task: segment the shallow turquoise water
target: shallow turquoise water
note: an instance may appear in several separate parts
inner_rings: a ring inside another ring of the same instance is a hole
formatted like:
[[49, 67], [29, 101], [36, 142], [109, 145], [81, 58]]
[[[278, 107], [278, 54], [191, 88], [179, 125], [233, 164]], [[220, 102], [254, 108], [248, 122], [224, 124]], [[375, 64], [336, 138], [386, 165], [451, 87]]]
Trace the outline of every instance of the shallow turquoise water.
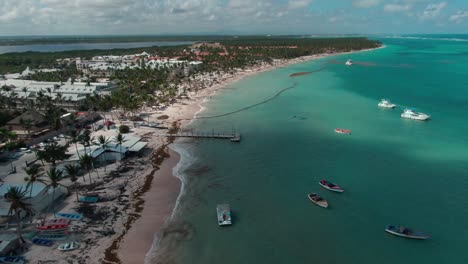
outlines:
[[[221, 114], [261, 101], [297, 81], [297, 86], [269, 103], [226, 117], [195, 121], [192, 126], [198, 130], [230, 131], [234, 127], [242, 133], [243, 139], [240, 144], [221, 141], [187, 141], [176, 144], [176, 149], [183, 150], [183, 162], [181, 172], [188, 181], [176, 216], [189, 230], [190, 236], [168, 235], [162, 241], [162, 245], [169, 245], [175, 263], [468, 263], [468, 253], [465, 249], [468, 242], [468, 201], [464, 195], [468, 184], [468, 154], [465, 146], [468, 140], [468, 78], [468, 43], [459, 41], [438, 41], [423, 39], [382, 39], [388, 48], [375, 51], [335, 57], [301, 64], [251, 77], [237, 83], [212, 98], [202, 116]], [[426, 241], [411, 241], [385, 234], [384, 226], [391, 223], [406, 225], [431, 234], [432, 238]], [[230, 202], [235, 218], [233, 227], [219, 228], [216, 223], [216, 203]], [[429, 122], [402, 120], [400, 115], [404, 107], [413, 107], [432, 116]], [[313, 205], [307, 200], [306, 193], [318, 192], [330, 202], [330, 208], [326, 210]], [[346, 191], [342, 194], [330, 193], [316, 184], [323, 177], [341, 185]], [[394, 110], [378, 109], [377, 102], [385, 96], [401, 107]], [[325, 70], [293, 79], [288, 77], [291, 73], [316, 70], [325, 64]], [[352, 129], [352, 136], [337, 135], [332, 130], [337, 127]], [[343, 65], [348, 57], [356, 62], [351, 68]]]

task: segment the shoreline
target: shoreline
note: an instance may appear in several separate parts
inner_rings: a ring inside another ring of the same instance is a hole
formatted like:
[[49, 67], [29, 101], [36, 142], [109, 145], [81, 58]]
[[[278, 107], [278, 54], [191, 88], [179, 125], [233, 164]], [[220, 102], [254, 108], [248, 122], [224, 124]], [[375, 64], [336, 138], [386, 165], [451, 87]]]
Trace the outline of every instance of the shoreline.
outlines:
[[[222, 89], [231, 84], [239, 81], [245, 78], [261, 73], [267, 72], [297, 64], [319, 59], [349, 54], [372, 51], [385, 48], [387, 46], [383, 45], [380, 47], [356, 51], [328, 54], [319, 54], [301, 57], [293, 59], [281, 61], [275, 64], [266, 66], [262, 65], [253, 67], [235, 74], [216, 84], [202, 90], [197, 94], [184, 102], [179, 102], [180, 106], [177, 104], [170, 107], [181, 107], [177, 112], [180, 118], [174, 118], [180, 125], [179, 127], [183, 129], [192, 123], [206, 108], [204, 105], [208, 102], [210, 97], [215, 95]], [[168, 223], [172, 220], [177, 212], [179, 200], [183, 196], [185, 183], [182, 176], [178, 171], [182, 157], [182, 154], [171, 148], [171, 152], [175, 153], [179, 157], [178, 162], [174, 164], [170, 157], [162, 162], [161, 167], [163, 167], [169, 163], [173, 165], [171, 170], [165, 170], [166, 175], [162, 177], [172, 177], [180, 181], [180, 186], [178, 195], [172, 207], [172, 212], [166, 216], [167, 221], [160, 226], [150, 228], [156, 231], [153, 235], [154, 239], [152, 240], [150, 245], [139, 245], [150, 249], [144, 255], [144, 263], [148, 263], [149, 258], [153, 255], [156, 255], [161, 238], [160, 233], [166, 228]], [[131, 253], [125, 246], [118, 249], [118, 255], [130, 255]], [[145, 207], [142, 212], [141, 218], [145, 217]], [[126, 263], [142, 263], [140, 262], [123, 262]], [[147, 214], [151, 213], [146, 210]], [[153, 190], [152, 187], [149, 192]], [[133, 228], [131, 227], [129, 231]]]
[[[58, 251], [55, 247], [46, 248], [35, 245], [28, 245], [29, 249], [24, 255], [35, 263], [60, 263], [65, 259], [75, 259], [76, 263], [101, 264], [142, 263], [152, 256], [159, 263], [171, 255], [159, 256], [161, 252], [166, 253], [165, 245], [160, 245], [159, 241], [166, 235], [174, 233], [182, 237], [190, 236], [191, 227], [188, 222], [185, 230], [174, 224], [185, 188], [185, 179], [180, 170], [187, 162], [185, 152], [170, 146], [176, 138], [166, 136], [191, 124], [205, 109], [206, 104], [217, 92], [231, 84], [253, 75], [312, 60], [352, 53], [370, 51], [375, 49], [369, 49], [344, 53], [320, 54], [285, 60], [274, 60], [271, 64], [263, 63], [244, 69], [237, 69], [227, 72], [198, 74], [192, 79], [179, 85], [179, 95], [183, 91], [188, 91], [187, 96], [180, 96], [174, 103], [163, 108], [141, 107], [140, 113], [148, 123], [153, 122], [169, 128], [169, 131], [140, 126], [132, 122], [113, 118], [118, 116], [120, 110], [102, 113], [104, 119], [113, 121], [119, 125], [128, 125], [131, 129], [127, 136], [135, 136], [148, 143], [147, 147], [138, 154], [121, 161], [97, 167], [93, 171], [89, 171], [87, 178], [92, 179], [93, 183], [80, 176], [74, 189], [80, 190], [81, 194], [89, 192], [98, 193], [100, 198], [99, 202], [89, 205], [76, 202], [75, 193], [70, 193], [62, 202], [58, 211], [83, 214], [83, 220], [74, 222], [65, 239], [56, 243], [77, 241], [81, 244], [79, 249], [67, 252]], [[109, 138], [116, 136], [116, 130], [107, 128], [92, 132], [92, 136], [96, 138], [102, 136]], [[71, 153], [76, 153], [75, 146], [71, 145], [68, 150]], [[67, 179], [64, 183], [70, 187], [73, 183]], [[45, 216], [53, 218], [52, 213]]]

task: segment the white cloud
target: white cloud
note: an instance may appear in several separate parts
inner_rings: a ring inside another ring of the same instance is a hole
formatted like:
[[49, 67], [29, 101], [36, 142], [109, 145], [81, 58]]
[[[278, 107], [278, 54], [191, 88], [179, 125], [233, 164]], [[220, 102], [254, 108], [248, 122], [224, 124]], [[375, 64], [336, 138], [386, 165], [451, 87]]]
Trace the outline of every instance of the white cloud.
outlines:
[[386, 4], [384, 7], [384, 11], [387, 12], [402, 12], [407, 11], [411, 9], [411, 6], [407, 4]]
[[381, 3], [381, 0], [354, 0], [353, 2], [353, 6], [360, 8], [368, 8], [376, 6]]
[[465, 20], [464, 19], [468, 17], [468, 11], [458, 11], [458, 12], [450, 16], [449, 20], [456, 23], [461, 23]]
[[425, 20], [429, 19], [433, 19], [439, 16], [442, 10], [447, 6], [447, 2], [440, 2], [442, 3], [434, 4], [430, 4], [428, 5], [420, 16], [421, 19]]
[[290, 0], [288, 3], [288, 9], [295, 9], [304, 8], [310, 5], [313, 2], [310, 0]]

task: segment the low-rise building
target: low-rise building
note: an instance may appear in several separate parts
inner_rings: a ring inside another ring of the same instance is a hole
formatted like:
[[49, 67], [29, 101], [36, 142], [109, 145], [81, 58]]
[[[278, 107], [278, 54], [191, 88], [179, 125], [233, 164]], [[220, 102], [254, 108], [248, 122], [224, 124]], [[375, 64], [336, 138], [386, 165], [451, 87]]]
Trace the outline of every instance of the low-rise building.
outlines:
[[25, 138], [33, 136], [37, 136], [45, 133], [50, 130], [50, 126], [46, 119], [43, 115], [36, 111], [27, 111], [19, 116], [7, 122], [6, 127], [8, 130], [13, 131], [20, 137]]
[[54, 103], [68, 110], [74, 110], [79, 108], [84, 103], [87, 96], [103, 91], [110, 90], [114, 88], [110, 83], [72, 83], [70, 80], [65, 83], [57, 82], [40, 82], [28, 80], [12, 79], [8, 79], [4, 80], [0, 80], [0, 87], [7, 87], [10, 89], [4, 89], [0, 90], [0, 95], [7, 97], [14, 101], [17, 107], [21, 107], [30, 100], [35, 101], [45, 96], [50, 96], [54, 101]]

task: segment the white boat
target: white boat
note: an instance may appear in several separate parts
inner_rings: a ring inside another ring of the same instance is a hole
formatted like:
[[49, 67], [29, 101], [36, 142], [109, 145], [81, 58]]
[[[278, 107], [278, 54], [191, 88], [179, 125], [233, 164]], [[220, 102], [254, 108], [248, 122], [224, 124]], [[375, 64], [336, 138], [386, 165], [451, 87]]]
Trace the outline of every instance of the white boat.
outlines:
[[405, 109], [403, 113], [401, 115], [402, 118], [412, 119], [415, 120], [419, 120], [424, 121], [429, 119], [431, 117], [428, 115], [423, 113], [412, 111], [414, 110], [409, 109]]
[[350, 59], [348, 59], [345, 64], [348, 66], [351, 66], [353, 63], [354, 62]]
[[321, 180], [319, 183], [320, 185], [326, 189], [331, 191], [340, 193], [344, 192], [344, 189], [343, 189], [339, 186], [329, 181], [325, 180]]
[[223, 226], [232, 224], [231, 216], [231, 212], [229, 204], [220, 204], [219, 206], [218, 204], [216, 209], [217, 211], [218, 225]]
[[389, 108], [391, 109], [396, 107], [396, 105], [392, 103], [388, 100], [386, 99], [382, 99], [381, 102], [378, 103], [378, 106], [384, 108]]
[[308, 199], [317, 205], [324, 208], [328, 208], [328, 202], [320, 196], [319, 195], [315, 193], [310, 193], [312, 194], [308, 194]]
[[79, 248], [79, 246], [80, 246], [78, 242], [68, 242], [70, 243], [66, 243], [59, 245], [58, 250], [63, 251], [69, 251]]
[[406, 238], [424, 240], [430, 238], [430, 235], [415, 231], [405, 227], [394, 225], [388, 225], [385, 229], [385, 231], [393, 235]]

